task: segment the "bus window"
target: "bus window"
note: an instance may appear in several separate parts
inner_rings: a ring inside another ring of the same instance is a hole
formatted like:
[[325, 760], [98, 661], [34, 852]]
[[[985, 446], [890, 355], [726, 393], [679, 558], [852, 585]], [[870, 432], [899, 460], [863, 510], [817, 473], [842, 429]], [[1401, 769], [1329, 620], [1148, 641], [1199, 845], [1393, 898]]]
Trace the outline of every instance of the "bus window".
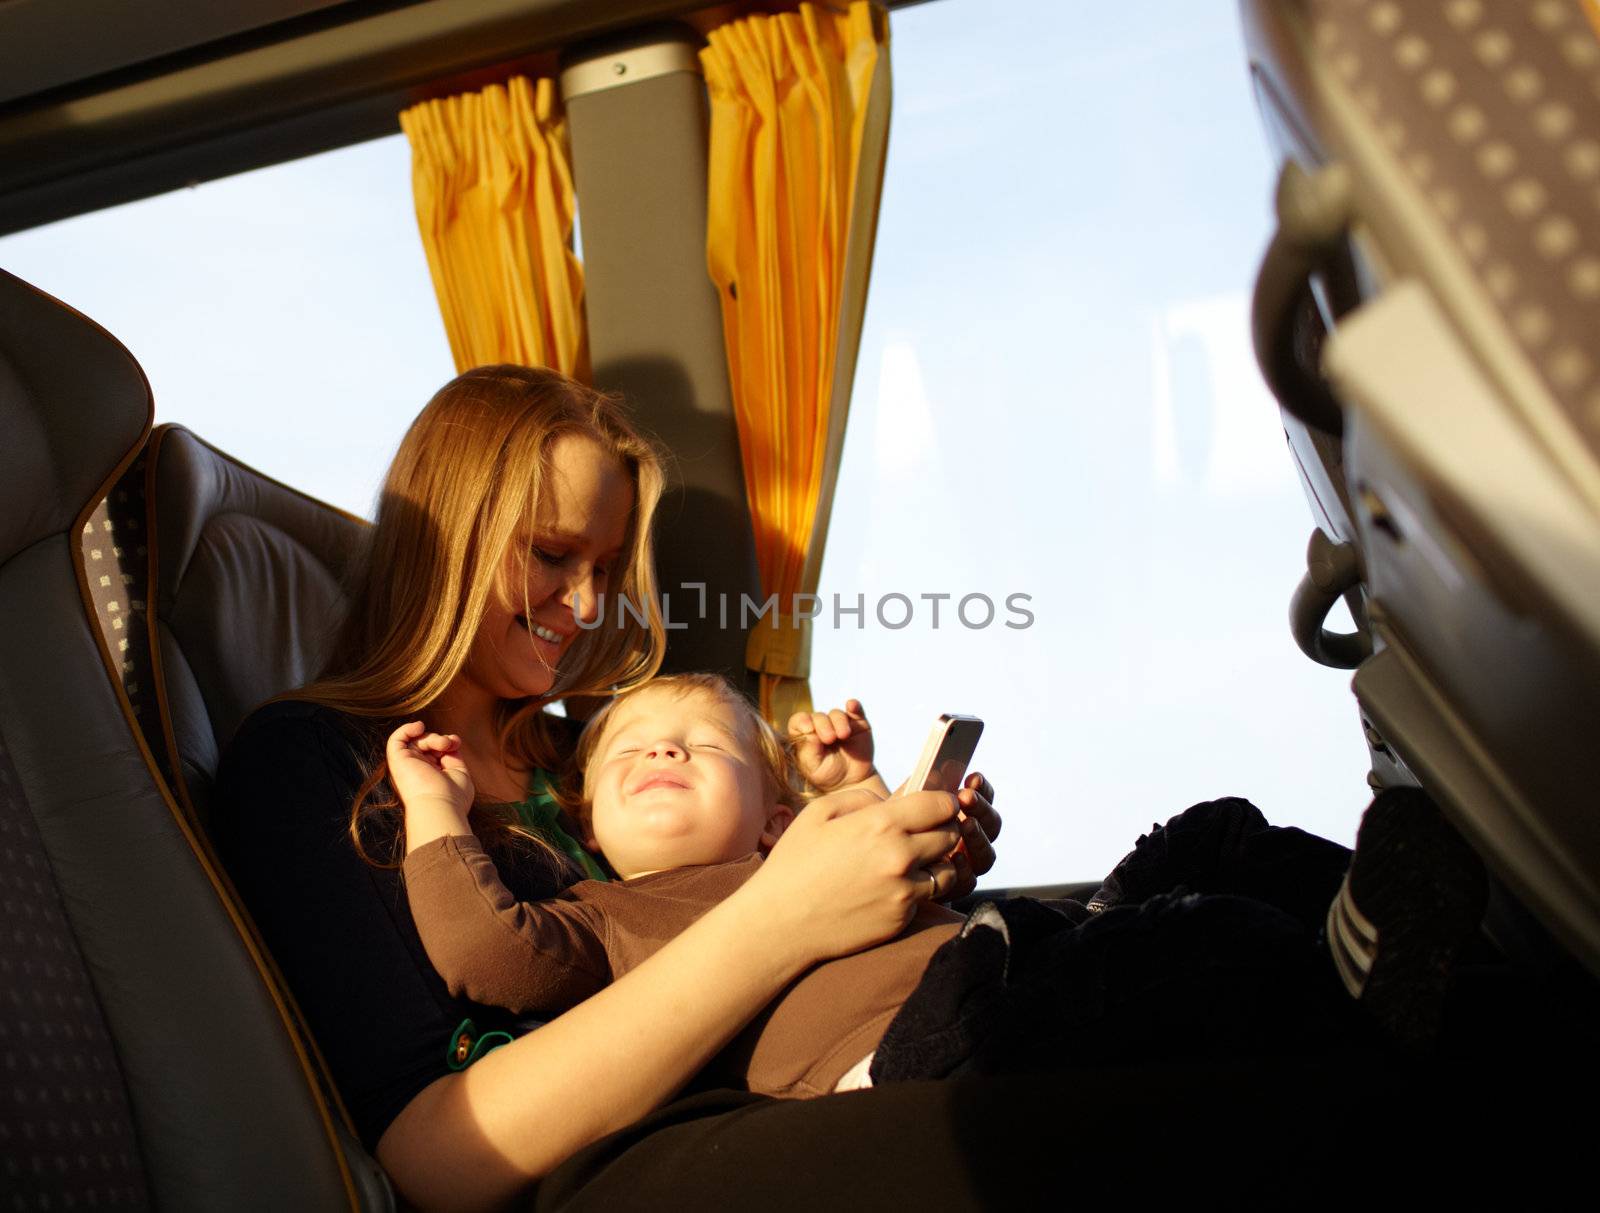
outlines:
[[[1199, 799], [1237, 793], [1254, 799], [1271, 819], [1349, 842], [1366, 798], [1365, 753], [1345, 674], [1310, 665], [1292, 645], [1285, 616], [1311, 525], [1270, 399], [1252, 363], [1246, 316], [1250, 282], [1268, 233], [1272, 172], [1254, 112], [1234, 7], [1165, 0], [1133, 6], [944, 0], [893, 14], [894, 113], [871, 291], [818, 605], [811, 685], [819, 706], [858, 694], [873, 716], [883, 771], [898, 780], [939, 712], [974, 713], [988, 722], [974, 765], [993, 778], [1007, 823], [991, 885], [1098, 878], [1141, 831]], [[407, 420], [453, 371], [412, 215], [407, 145], [399, 135], [0, 238], [0, 264], [85, 311], [126, 342], [151, 375], [159, 421], [177, 421], [270, 475], [356, 513], [368, 514], [382, 470]]]
[[152, 383], [158, 423], [177, 422], [270, 476], [361, 516], [370, 516], [382, 473], [407, 423], [431, 392], [454, 373], [417, 232], [410, 190], [409, 149], [399, 135], [223, 179], [0, 238], [0, 265], [79, 309], [114, 333], [140, 361]]
[[[811, 687], [820, 701], [858, 692], [874, 716], [885, 772], [904, 770], [937, 712], [972, 712], [988, 722], [974, 765], [994, 777], [1006, 822], [995, 882], [1026, 883], [1102, 875], [1138, 833], [1200, 798], [1246, 795], [1271, 818], [1350, 843], [1366, 797], [1366, 759], [1346, 674], [1311, 665], [1292, 645], [1285, 618], [1312, 522], [1251, 351], [1247, 317], [1252, 275], [1269, 233], [1273, 169], [1258, 130], [1234, 8], [1177, 1], [1129, 6], [945, 0], [894, 14], [895, 108], [865, 331], [820, 590]], [[1006, 608], [1012, 594], [1027, 594], [1026, 616]], [[849, 612], [865, 595], [864, 621]]]

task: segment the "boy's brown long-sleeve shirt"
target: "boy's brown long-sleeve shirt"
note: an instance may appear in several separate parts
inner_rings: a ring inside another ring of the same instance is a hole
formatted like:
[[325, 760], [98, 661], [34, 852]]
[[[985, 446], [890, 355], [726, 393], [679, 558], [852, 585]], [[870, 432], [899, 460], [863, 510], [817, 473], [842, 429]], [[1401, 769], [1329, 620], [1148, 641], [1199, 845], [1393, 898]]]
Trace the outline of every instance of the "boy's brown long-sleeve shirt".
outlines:
[[[752, 876], [762, 861], [759, 855], [728, 863], [671, 870], [616, 883], [581, 881], [549, 901], [519, 902], [505, 886], [475, 836], [451, 836], [422, 845], [405, 859], [404, 872], [413, 918], [429, 956], [453, 995], [518, 1011], [554, 1016], [578, 1003], [649, 957]], [[845, 1073], [876, 1047], [891, 1019], [918, 982], [932, 953], [958, 930], [962, 918], [942, 907], [924, 904], [905, 932], [885, 944], [811, 968], [777, 998], [708, 1066], [708, 1075], [720, 1082], [782, 1097], [806, 1097], [830, 1092]]]

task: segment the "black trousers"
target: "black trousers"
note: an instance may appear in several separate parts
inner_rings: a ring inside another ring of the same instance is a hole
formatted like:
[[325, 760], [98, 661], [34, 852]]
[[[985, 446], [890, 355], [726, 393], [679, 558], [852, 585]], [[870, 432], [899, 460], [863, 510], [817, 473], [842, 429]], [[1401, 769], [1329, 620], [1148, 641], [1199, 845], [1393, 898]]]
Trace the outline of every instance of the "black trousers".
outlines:
[[[1587, 1099], [1599, 1071], [1592, 1045], [1576, 1056], [1564, 1038], [1513, 1024], [1525, 983], [1514, 977], [1498, 989], [1511, 990], [1467, 1047], [1427, 1059], [1398, 1054], [1364, 1026], [1339, 993], [1316, 945], [1321, 922], [1349, 859], [1346, 849], [1297, 830], [1272, 828], [1249, 802], [1231, 799], [1200, 804], [1142, 837], [1097, 893], [1098, 913], [1040, 903], [1008, 910], [1004, 982], [994, 987], [994, 939], [953, 940], [938, 957], [879, 1051], [902, 1049], [903, 1070], [873, 1089], [802, 1101], [776, 1101], [739, 1092], [712, 1092], [683, 1099], [573, 1157], [540, 1185], [535, 1209], [938, 1210], [1044, 1208], [1110, 1201], [1131, 1209], [1169, 1200], [1189, 1208], [1324, 1207], [1348, 1201], [1531, 1199], [1587, 1176], [1586, 1121], [1563, 1110], [1568, 1097]], [[1520, 1047], [1485, 1047], [1492, 1024], [1511, 1029]], [[908, 1077], [928, 1072], [953, 1075], [938, 1082]]]
[[1546, 1205], [1591, 1181], [1592, 1133], [1585, 1117], [1571, 1113], [1573, 1097], [1587, 1098], [1594, 1075], [1459, 1062], [1412, 1063], [1369, 1052], [1304, 1061], [1254, 1060], [1092, 1068], [1066, 1073], [903, 1083], [809, 1100], [781, 1101], [729, 1091], [684, 1099], [578, 1154], [542, 1183], [532, 1207], [538, 1210], [755, 1210], [765, 1213], [871, 1210], [1143, 1209], [1161, 1203], [1184, 1209], [1384, 1208], [1406, 1199], [1419, 1208]]
[[1197, 805], [1141, 838], [1088, 903], [1097, 910], [1020, 898], [979, 908], [960, 935], [942, 946], [879, 1045], [871, 1074], [875, 1083], [979, 1074], [1044, 1073], [1095, 1066], [1201, 1062], [1212, 1059], [1314, 1056], [1342, 1049], [1367, 1026], [1340, 988], [1320, 940], [1321, 921], [1349, 862], [1349, 850], [1296, 829], [1272, 828], [1253, 804], [1231, 798]]

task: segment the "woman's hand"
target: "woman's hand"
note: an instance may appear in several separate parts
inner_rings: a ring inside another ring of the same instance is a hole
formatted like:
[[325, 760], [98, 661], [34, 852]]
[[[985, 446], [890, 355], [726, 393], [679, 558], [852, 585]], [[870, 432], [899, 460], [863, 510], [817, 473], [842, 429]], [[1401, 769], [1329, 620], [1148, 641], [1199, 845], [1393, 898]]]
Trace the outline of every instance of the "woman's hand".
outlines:
[[749, 915], [772, 926], [773, 945], [791, 950], [790, 959], [803, 967], [892, 938], [907, 925], [919, 902], [948, 891], [958, 872], [946, 857], [961, 841], [956, 819], [957, 797], [944, 792], [921, 792], [884, 800], [865, 789], [837, 793], [808, 804], [780, 839], [757, 874], [733, 896], [746, 900]]
[[405, 809], [406, 854], [440, 837], [472, 833], [467, 817], [476, 796], [471, 774], [458, 754], [461, 744], [460, 736], [429, 733], [420, 720], [402, 725], [389, 736], [386, 748], [389, 780]]
[[980, 772], [968, 774], [956, 796], [961, 809], [959, 821], [961, 843], [949, 857], [955, 873], [948, 887], [941, 887], [940, 899], [959, 898], [970, 893], [976, 888], [978, 876], [991, 869], [996, 858], [992, 843], [999, 835], [1002, 823], [1000, 815], [993, 809], [994, 788]]

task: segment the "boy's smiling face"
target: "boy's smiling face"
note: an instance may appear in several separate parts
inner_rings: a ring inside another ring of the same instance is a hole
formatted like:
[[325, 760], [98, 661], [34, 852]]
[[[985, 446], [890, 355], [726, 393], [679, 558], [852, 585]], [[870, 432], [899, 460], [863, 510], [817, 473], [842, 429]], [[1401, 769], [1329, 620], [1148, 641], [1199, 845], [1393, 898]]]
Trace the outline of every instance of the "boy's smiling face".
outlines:
[[604, 724], [605, 732], [586, 773], [586, 794], [590, 803], [589, 844], [598, 848], [620, 876], [736, 860], [774, 842], [792, 817], [792, 810], [777, 803], [753, 730], [737, 708], [711, 692], [645, 688], [618, 705]]

